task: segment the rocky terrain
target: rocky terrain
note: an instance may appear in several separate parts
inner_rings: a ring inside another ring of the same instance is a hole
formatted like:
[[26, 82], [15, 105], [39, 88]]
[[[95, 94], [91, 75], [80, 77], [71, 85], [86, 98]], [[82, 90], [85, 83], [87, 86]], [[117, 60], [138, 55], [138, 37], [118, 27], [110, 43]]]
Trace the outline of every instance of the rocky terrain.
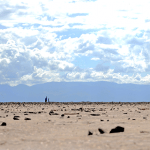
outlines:
[[19, 150], [35, 150], [45, 149], [47, 150], [52, 149], [73, 150], [77, 149], [81, 150], [85, 149], [86, 150], [97, 149], [108, 150], [112, 149], [116, 150], [127, 149], [150, 149], [150, 103], [120, 103], [116, 103], [112, 102], [108, 103], [96, 102], [85, 102], [75, 103], [71, 102], [65, 103], [50, 102], [48, 103], [0, 103], [0, 149]]

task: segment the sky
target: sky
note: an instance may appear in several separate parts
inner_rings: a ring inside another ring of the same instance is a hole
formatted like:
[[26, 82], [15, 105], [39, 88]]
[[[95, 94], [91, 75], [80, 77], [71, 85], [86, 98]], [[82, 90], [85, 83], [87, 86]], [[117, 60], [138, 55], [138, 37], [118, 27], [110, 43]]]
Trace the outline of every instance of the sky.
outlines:
[[107, 0], [103, 1], [99, 0], [38, 0], [0, 0], [0, 84], [8, 84], [12, 86], [23, 84], [30, 86], [50, 82], [88, 82], [107, 81], [122, 84], [126, 83], [139, 84], [145, 84], [150, 85], [150, 8], [150, 0]]

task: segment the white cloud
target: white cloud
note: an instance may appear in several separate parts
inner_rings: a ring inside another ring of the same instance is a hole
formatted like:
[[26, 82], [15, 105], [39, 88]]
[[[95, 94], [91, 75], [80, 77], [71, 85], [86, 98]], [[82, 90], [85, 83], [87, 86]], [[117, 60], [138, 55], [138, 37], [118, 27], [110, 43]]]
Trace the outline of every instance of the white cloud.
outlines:
[[95, 60], [96, 61], [101, 59], [99, 58], [94, 58], [96, 57], [92, 58], [91, 59], [91, 60]]
[[[56, 81], [109, 81], [121, 83], [149, 84], [150, 58], [149, 48], [150, 46], [150, 15], [149, 17], [150, 0], [141, 1], [137, 0], [129, 1], [130, 0], [122, 1], [118, 0], [112, 1], [109, 0], [101, 1], [65, 0], [61, 1], [38, 0], [36, 1], [26, 0], [8, 0], [0, 2], [0, 83], [7, 83], [13, 85], [21, 84], [19, 83], [30, 85], [47, 82]], [[83, 69], [78, 66], [83, 66], [79, 64], [81, 61], [85, 64]]]

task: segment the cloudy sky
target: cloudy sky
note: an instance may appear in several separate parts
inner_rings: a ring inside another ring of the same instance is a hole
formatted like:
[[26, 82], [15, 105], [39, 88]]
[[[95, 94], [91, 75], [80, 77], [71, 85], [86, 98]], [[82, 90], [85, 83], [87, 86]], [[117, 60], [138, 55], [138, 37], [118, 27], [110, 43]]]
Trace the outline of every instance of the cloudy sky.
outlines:
[[150, 4], [150, 0], [103, 0], [105, 1], [97, 0], [31, 0], [0, 0], [0, 84], [7, 84], [14, 86], [21, 84], [32, 85], [49, 82], [84, 82], [107, 81], [119, 83], [150, 84]]

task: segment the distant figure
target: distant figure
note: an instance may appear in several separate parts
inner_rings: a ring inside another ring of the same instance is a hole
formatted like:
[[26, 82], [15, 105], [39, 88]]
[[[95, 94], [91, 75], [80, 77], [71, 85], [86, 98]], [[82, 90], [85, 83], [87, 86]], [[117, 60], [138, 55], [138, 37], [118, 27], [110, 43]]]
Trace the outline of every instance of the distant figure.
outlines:
[[49, 99], [48, 97], [48, 101], [49, 103]]
[[45, 102], [47, 102], [47, 97], [46, 95]]

